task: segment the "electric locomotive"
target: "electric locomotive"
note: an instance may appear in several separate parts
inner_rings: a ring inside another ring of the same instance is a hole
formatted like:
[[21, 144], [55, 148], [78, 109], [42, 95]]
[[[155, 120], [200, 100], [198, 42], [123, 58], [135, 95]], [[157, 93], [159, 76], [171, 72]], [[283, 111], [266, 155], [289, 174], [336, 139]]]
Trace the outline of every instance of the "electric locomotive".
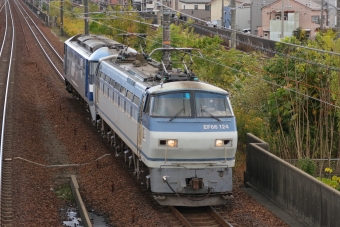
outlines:
[[[190, 71], [190, 64], [181, 59], [182, 67], [174, 68], [171, 60], [158, 62], [152, 59], [152, 55], [157, 52], [164, 52], [191, 56], [195, 49], [189, 48], [159, 48], [148, 54], [124, 47], [116, 54], [100, 58], [98, 63], [93, 85], [93, 120], [114, 148], [115, 154], [124, 157], [126, 162], [134, 167], [136, 178], [152, 192], [155, 200], [161, 205], [182, 206], [207, 206], [224, 204], [225, 200], [232, 197], [232, 168], [235, 164], [235, 156], [237, 144], [237, 134], [236, 121], [227, 91], [204, 82], [199, 81], [195, 74]], [[85, 84], [90, 78], [83, 78]], [[84, 92], [72, 86], [77, 92]]]

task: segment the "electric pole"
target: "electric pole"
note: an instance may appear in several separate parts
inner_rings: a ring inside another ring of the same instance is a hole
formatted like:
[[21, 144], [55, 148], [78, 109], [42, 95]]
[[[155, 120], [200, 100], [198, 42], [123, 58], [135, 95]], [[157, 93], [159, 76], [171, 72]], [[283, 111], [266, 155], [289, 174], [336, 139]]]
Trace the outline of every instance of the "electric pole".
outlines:
[[60, 16], [61, 20], [60, 25], [61, 36], [65, 35], [64, 34], [63, 27], [63, 9], [64, 5], [62, 4], [64, 4], [63, 0], [60, 0]]
[[[163, 15], [163, 37], [162, 44], [163, 48], [169, 48], [170, 46], [170, 15], [171, 13], [169, 8], [169, 0], [163, 0], [163, 11], [162, 9]], [[163, 57], [162, 58], [164, 65], [168, 66], [170, 63], [170, 55], [169, 51], [165, 50], [163, 53]], [[167, 7], [164, 7], [165, 6]]]
[[323, 29], [323, 25], [324, 21], [323, 16], [323, 12], [324, 0], [322, 0], [321, 3], [321, 12], [320, 27], [321, 32]]
[[231, 17], [231, 48], [236, 48], [236, 0], [230, 0]]
[[88, 35], [89, 33], [88, 16], [89, 18], [88, 11], [88, 0], [84, 0], [84, 15], [85, 19], [84, 20], [85, 26], [84, 31], [85, 29], [85, 35]]
[[[337, 24], [336, 25], [337, 31], [340, 31], [340, 9], [338, 8], [337, 9]], [[338, 7], [340, 7], [340, 0], [337, 0], [337, 7]]]
[[284, 37], [284, 0], [282, 0], [282, 4], [281, 17], [281, 39], [285, 38]]
[[161, 6], [160, 1], [161, 0], [158, 0], [157, 10], [158, 8], [157, 17], [157, 24], [160, 25], [162, 24], [161, 16], [162, 17], [163, 6]]
[[224, 27], [225, 26], [224, 19], [224, 0], [222, 0], [222, 10], [221, 14], [222, 12], [221, 17], [221, 26]]

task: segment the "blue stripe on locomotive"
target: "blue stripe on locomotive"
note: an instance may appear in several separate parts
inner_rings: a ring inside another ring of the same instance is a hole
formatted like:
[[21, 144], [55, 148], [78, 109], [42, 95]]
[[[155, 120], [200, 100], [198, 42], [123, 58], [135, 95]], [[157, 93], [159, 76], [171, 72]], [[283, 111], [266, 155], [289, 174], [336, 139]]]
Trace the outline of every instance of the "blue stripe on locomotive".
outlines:
[[166, 129], [167, 132], [232, 132], [236, 131], [236, 121], [235, 117], [230, 117], [226, 118], [218, 117], [222, 121], [218, 121], [213, 118], [176, 118], [171, 121], [168, 120], [171, 118], [154, 118], [144, 115], [142, 121], [143, 126], [150, 131], [162, 132]]
[[[226, 158], [228, 159], [223, 158], [201, 159], [195, 159], [191, 158], [187, 159], [181, 158], [182, 159], [174, 158], [167, 158], [166, 161], [197, 161], [201, 162], [208, 161], [222, 161], [226, 160], [231, 161], [235, 159], [236, 158]], [[102, 114], [106, 116], [106, 117], [110, 122], [112, 124], [119, 130], [119, 132], [123, 134], [126, 139], [130, 141], [130, 143], [135, 147], [133, 148], [137, 148], [137, 144], [135, 142], [137, 141], [132, 141], [124, 132], [124, 131], [119, 128], [117, 124], [110, 119], [109, 119], [107, 115], [99, 109], [97, 110]], [[151, 158], [147, 156], [145, 152], [141, 149], [139, 151], [147, 160], [152, 161], [165, 161], [165, 160], [164, 158]], [[164, 130], [163, 128], [163, 132], [168, 132], [168, 130]], [[187, 127], [182, 127], [185, 128]]]

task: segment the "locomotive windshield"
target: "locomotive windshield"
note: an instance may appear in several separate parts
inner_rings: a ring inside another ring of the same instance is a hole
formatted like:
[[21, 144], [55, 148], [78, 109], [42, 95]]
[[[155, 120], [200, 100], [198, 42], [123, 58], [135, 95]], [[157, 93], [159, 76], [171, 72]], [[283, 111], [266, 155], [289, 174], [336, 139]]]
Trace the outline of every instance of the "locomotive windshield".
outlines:
[[150, 98], [146, 112], [152, 116], [159, 117], [168, 117], [172, 119], [176, 118], [189, 117], [198, 117], [202, 118], [211, 117], [223, 117], [232, 116], [229, 99], [226, 95], [217, 94], [215, 93], [201, 92], [195, 91], [197, 92], [184, 92], [170, 93], [152, 96]]
[[151, 115], [154, 116], [168, 117], [172, 117], [177, 115], [179, 117], [187, 117], [191, 116], [191, 96], [190, 92], [183, 92], [179, 93], [173, 93], [156, 96], [151, 97], [150, 103], [151, 109]]
[[196, 92], [195, 95], [195, 108], [197, 117], [207, 117], [211, 116], [218, 117], [232, 116], [229, 99], [224, 95], [217, 94], [204, 92]]

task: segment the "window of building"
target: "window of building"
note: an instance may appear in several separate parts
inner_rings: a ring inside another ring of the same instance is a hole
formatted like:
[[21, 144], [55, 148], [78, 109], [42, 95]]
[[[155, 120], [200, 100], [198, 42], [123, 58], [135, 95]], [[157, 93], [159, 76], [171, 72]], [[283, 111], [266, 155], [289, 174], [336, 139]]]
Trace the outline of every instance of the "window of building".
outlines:
[[211, 6], [209, 5], [205, 5], [205, 9], [206, 11], [210, 11], [211, 10]]
[[197, 10], [198, 10], [198, 5], [194, 5], [194, 9]]
[[319, 16], [313, 16], [311, 17], [312, 23], [314, 23], [319, 24], [319, 20], [320, 20]]
[[185, 5], [183, 5], [183, 9], [185, 9]]

